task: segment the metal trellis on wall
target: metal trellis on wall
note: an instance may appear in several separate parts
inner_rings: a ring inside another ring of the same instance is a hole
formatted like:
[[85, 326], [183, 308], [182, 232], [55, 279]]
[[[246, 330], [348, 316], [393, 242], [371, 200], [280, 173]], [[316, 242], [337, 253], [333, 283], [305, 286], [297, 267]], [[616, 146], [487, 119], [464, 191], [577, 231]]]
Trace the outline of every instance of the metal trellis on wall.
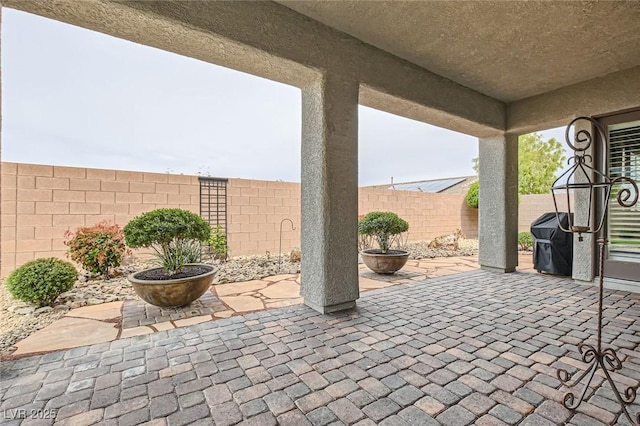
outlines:
[[204, 219], [213, 227], [219, 227], [224, 232], [225, 240], [228, 240], [227, 217], [227, 191], [228, 179], [208, 177], [199, 177], [200, 189], [200, 216]]

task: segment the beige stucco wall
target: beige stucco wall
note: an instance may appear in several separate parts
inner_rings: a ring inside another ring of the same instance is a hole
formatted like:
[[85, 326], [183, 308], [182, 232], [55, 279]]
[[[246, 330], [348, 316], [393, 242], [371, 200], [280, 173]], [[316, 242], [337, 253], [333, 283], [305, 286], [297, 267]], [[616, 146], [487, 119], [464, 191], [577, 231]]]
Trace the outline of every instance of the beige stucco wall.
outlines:
[[[18, 266], [32, 259], [50, 256], [65, 258], [64, 231], [106, 220], [123, 226], [136, 215], [161, 207], [177, 207], [199, 212], [199, 182], [197, 176], [9, 163], [3, 161], [1, 182], [2, 218], [2, 230], [1, 276], [5, 276]], [[280, 222], [285, 218], [291, 219], [297, 229], [292, 230], [289, 223], [283, 223], [282, 250], [287, 251], [300, 246], [300, 184], [294, 183], [239, 179], [228, 179], [228, 228], [230, 252], [232, 256], [278, 252]], [[359, 189], [358, 214], [378, 210], [395, 212], [410, 223], [409, 240], [414, 241], [425, 240], [461, 229], [466, 236], [476, 238], [478, 233], [477, 210], [466, 207], [463, 194], [434, 194], [391, 190], [367, 187]], [[520, 197], [520, 230], [527, 230], [532, 220], [544, 212], [554, 210], [551, 198], [546, 195]]]

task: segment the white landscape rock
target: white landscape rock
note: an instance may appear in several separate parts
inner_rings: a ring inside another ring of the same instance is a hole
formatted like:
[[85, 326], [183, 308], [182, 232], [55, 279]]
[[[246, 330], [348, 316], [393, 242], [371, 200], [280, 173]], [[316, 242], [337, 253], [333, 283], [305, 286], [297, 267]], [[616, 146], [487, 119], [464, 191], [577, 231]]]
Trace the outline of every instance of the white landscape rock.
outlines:
[[49, 306], [45, 306], [37, 309], [33, 312], [35, 315], [39, 315], [44, 313], [48, 313], [53, 311], [53, 308]]
[[15, 310], [14, 313], [20, 315], [28, 315], [34, 313], [36, 309], [35, 307], [22, 307]]

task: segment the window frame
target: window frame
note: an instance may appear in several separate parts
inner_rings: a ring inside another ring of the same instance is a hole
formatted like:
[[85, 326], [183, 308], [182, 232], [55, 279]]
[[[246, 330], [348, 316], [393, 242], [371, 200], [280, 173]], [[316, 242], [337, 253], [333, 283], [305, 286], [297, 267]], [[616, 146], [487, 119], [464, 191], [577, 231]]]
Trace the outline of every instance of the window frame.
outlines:
[[[605, 258], [604, 277], [628, 281], [640, 282], [640, 262], [626, 261], [610, 259], [608, 251]], [[608, 140], [608, 127], [611, 125], [623, 124], [640, 120], [640, 108], [636, 109], [625, 111], [598, 117], [597, 120], [607, 134]], [[604, 145], [599, 139], [599, 134], [595, 151], [596, 163], [605, 168], [604, 172], [609, 176], [609, 159], [605, 157]], [[608, 236], [608, 228], [609, 216], [605, 220], [605, 228], [604, 233]], [[601, 199], [597, 203], [598, 208], [602, 208], [603, 204]], [[609, 145], [606, 150], [610, 150]]]

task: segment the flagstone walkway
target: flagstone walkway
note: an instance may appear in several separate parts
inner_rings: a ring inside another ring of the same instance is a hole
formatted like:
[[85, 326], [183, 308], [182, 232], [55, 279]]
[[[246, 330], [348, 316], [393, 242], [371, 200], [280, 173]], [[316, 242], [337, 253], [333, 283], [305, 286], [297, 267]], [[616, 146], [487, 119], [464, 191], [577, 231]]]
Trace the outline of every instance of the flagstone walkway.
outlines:
[[[299, 304], [303, 301], [299, 294], [299, 275], [287, 274], [268, 277], [261, 280], [215, 285], [197, 301], [185, 308], [158, 308], [139, 300], [108, 303], [74, 309], [52, 324], [16, 344], [17, 349], [12, 356], [47, 352], [112, 341], [177, 328], [248, 313]], [[478, 269], [477, 256], [410, 260], [402, 270], [393, 275], [380, 275], [370, 272], [364, 265], [360, 265], [360, 288], [361, 292], [414, 282]], [[532, 271], [531, 254], [521, 254], [519, 261], [521, 271]]]

